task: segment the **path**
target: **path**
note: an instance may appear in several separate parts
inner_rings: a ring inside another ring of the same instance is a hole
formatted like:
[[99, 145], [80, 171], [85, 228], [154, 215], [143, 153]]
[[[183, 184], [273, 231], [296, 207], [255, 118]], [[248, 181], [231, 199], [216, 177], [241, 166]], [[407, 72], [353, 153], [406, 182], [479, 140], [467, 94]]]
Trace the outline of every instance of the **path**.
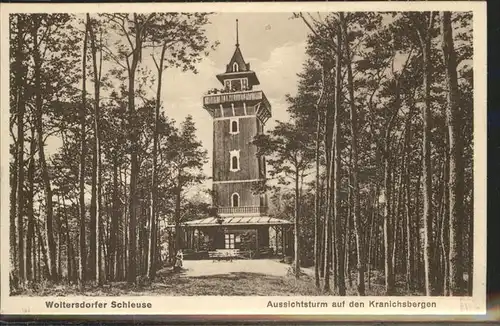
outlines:
[[[185, 270], [181, 277], [199, 277], [204, 276], [237, 273], [257, 273], [272, 276], [286, 276], [289, 265], [281, 263], [275, 260], [269, 259], [256, 259], [252, 260], [241, 260], [225, 261], [199, 260], [187, 260], [183, 261], [183, 267]], [[304, 272], [310, 275], [314, 275], [313, 270], [308, 268], [303, 268], [303, 272]]]

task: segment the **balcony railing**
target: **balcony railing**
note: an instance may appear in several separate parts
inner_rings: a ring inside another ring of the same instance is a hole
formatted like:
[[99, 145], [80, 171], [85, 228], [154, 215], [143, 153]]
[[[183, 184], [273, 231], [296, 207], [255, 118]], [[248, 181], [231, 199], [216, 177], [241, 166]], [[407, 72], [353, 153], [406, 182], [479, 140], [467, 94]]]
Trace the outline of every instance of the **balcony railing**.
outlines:
[[215, 105], [234, 102], [245, 101], [250, 101], [255, 100], [257, 101], [262, 100], [267, 101], [267, 99], [262, 91], [244, 91], [229, 93], [223, 93], [210, 95], [206, 95], [203, 100], [205, 105]]
[[267, 213], [267, 207], [261, 206], [244, 206], [240, 207], [218, 207], [217, 209], [218, 213], [222, 215], [229, 214], [263, 214]]

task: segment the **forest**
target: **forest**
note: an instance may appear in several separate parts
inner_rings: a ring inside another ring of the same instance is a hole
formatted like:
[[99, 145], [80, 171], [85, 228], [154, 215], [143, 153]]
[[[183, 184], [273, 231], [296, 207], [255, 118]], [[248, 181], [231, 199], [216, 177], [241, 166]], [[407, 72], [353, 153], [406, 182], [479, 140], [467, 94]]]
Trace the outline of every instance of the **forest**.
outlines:
[[[218, 45], [209, 41], [203, 33], [210, 14], [170, 13], [165, 14], [107, 14], [78, 16], [65, 14], [18, 14], [10, 16], [10, 84], [11, 182], [10, 205], [10, 253], [11, 263], [10, 286], [12, 291], [35, 287], [42, 282], [101, 285], [111, 281], [126, 281], [134, 284], [142, 277], [154, 277], [160, 258], [160, 222], [169, 218], [179, 222], [186, 214], [190, 216], [207, 212], [209, 204], [185, 199], [185, 189], [204, 180], [201, 168], [207, 160], [207, 153], [195, 136], [196, 127], [190, 115], [178, 126], [165, 115], [160, 98], [162, 87], [162, 75], [169, 66], [196, 73], [196, 64]], [[153, 70], [140, 65], [148, 60], [152, 61]], [[59, 140], [60, 144], [50, 143], [50, 139]]]
[[291, 216], [295, 223], [295, 247], [294, 268], [296, 277], [300, 277], [300, 266], [315, 266], [315, 285], [327, 292], [333, 290], [340, 295], [346, 295], [346, 285], [360, 295], [366, 295], [366, 289], [379, 276], [385, 287], [384, 295], [411, 294], [449, 296], [472, 295], [473, 244], [473, 119], [472, 14], [466, 12], [340, 13], [327, 14], [295, 13], [294, 18], [307, 25], [309, 32], [306, 61], [300, 74], [297, 95], [287, 97], [290, 121], [281, 122], [267, 134], [258, 137], [254, 143], [260, 147], [259, 155], [267, 155], [271, 173], [279, 185], [268, 185], [277, 216]]
[[[296, 278], [302, 278], [301, 268], [314, 267], [314, 285], [325, 293], [344, 295], [354, 286], [357, 295], [365, 295], [378, 277], [384, 286], [384, 295], [422, 295], [455, 296], [472, 295], [473, 265], [473, 80], [472, 12], [340, 12], [332, 13], [293, 13], [289, 17], [308, 28], [306, 56], [295, 94], [287, 96], [289, 120], [277, 122], [276, 127], [255, 138], [258, 154], [267, 156], [269, 182], [254, 192], [267, 191], [271, 199], [270, 215], [295, 222], [295, 249], [292, 267]], [[210, 23], [210, 13], [132, 13], [128, 14], [16, 14], [10, 16], [10, 286], [12, 295], [45, 284], [104, 284], [121, 281], [136, 285], [143, 279], [154, 280], [164, 261], [160, 254], [166, 222], [175, 224], [212, 214], [209, 202], [186, 199], [185, 189], [208, 178], [201, 172], [208, 155], [195, 135], [196, 125], [189, 115], [178, 127], [165, 113], [161, 98], [163, 74], [173, 67], [196, 73], [197, 64], [217, 48], [218, 42], [206, 38], [205, 26]]]

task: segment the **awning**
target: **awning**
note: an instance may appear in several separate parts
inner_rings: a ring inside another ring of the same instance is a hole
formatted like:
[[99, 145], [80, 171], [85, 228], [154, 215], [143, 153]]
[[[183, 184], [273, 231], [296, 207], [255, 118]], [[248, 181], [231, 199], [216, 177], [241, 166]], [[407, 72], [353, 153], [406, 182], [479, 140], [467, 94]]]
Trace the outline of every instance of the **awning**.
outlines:
[[[218, 219], [214, 217], [211, 217], [195, 220], [182, 223], [181, 226], [188, 227], [197, 227], [220, 226], [234, 226], [257, 225], [267, 225], [271, 226], [280, 225], [292, 225], [293, 222], [286, 220], [265, 216], [255, 216], [251, 217], [226, 217]], [[173, 227], [173, 225], [169, 225], [169, 227]], [[222, 223], [218, 222], [222, 221]]]

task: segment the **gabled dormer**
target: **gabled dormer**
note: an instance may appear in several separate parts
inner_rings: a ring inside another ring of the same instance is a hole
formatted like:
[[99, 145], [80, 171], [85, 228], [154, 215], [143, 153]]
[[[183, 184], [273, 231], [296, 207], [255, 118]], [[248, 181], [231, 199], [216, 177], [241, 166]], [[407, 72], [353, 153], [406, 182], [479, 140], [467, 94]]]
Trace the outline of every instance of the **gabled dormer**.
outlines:
[[245, 62], [243, 57], [238, 43], [237, 42], [235, 51], [230, 61], [226, 66], [226, 73], [242, 72], [249, 71], [250, 71], [250, 64]]

